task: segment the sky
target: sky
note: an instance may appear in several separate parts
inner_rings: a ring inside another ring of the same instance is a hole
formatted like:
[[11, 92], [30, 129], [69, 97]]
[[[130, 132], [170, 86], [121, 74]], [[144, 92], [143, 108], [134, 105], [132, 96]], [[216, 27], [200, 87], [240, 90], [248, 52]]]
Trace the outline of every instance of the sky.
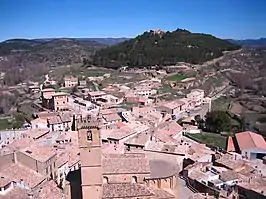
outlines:
[[47, 38], [70, 37], [86, 38], [93, 37], [134, 37], [148, 30], [158, 29], [171, 31], [180, 28], [189, 30], [193, 32], [208, 33], [220, 38], [245, 39], [266, 37], [266, 0], [0, 0], [0, 41], [13, 38]]

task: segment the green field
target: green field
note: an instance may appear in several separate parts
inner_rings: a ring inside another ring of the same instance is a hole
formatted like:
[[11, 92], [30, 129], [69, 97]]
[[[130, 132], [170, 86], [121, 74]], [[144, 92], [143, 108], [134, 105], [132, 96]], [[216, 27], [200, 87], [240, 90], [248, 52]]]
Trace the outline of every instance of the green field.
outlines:
[[9, 123], [7, 119], [0, 119], [0, 130], [3, 130], [11, 128], [11, 124]]
[[191, 137], [195, 138], [195, 139], [200, 141], [206, 144], [208, 144], [219, 147], [225, 149], [226, 149], [227, 139], [226, 137], [219, 134], [203, 132], [199, 134], [187, 134]]
[[224, 97], [221, 97], [217, 99], [212, 102], [212, 110], [216, 110], [227, 111], [231, 102], [232, 102], [232, 100], [229, 96], [228, 98]]
[[179, 74], [174, 74], [176, 75], [173, 75], [166, 77], [166, 80], [173, 81], [180, 81], [187, 78], [187, 76]]

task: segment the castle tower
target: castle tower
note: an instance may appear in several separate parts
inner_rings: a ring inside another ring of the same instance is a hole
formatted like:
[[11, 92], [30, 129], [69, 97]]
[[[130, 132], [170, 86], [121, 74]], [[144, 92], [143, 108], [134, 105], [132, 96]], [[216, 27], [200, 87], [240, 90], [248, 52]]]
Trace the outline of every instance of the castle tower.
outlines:
[[81, 121], [77, 121], [79, 141], [80, 154], [81, 164], [82, 196], [83, 199], [102, 199], [102, 177], [101, 154], [101, 138], [100, 136], [98, 120], [93, 120], [87, 118], [87, 120], [82, 119]]

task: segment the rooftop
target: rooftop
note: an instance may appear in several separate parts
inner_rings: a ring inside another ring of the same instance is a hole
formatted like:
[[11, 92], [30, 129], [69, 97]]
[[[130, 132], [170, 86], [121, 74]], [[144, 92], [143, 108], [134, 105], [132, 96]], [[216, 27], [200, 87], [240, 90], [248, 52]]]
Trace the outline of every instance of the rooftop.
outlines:
[[93, 96], [98, 96], [105, 95], [107, 94], [103, 91], [91, 91], [93, 92], [88, 92], [88, 95]]
[[240, 148], [240, 150], [245, 150], [254, 148], [258, 148], [264, 150], [266, 150], [266, 143], [263, 137], [263, 136], [260, 135], [256, 133], [248, 131], [244, 132], [238, 133], [234, 136], [236, 136], [237, 141]]
[[174, 109], [179, 107], [185, 104], [185, 102], [180, 100], [175, 100], [164, 104], [163, 106], [170, 109]]
[[26, 189], [22, 189], [18, 187], [14, 187], [12, 190], [3, 195], [0, 194], [0, 199], [24, 199], [28, 197], [28, 191]]
[[36, 143], [32, 144], [28, 147], [24, 148], [21, 152], [28, 156], [29, 156], [36, 160], [41, 162], [45, 162], [51, 158], [56, 155], [56, 152], [54, 148], [52, 147], [45, 146], [41, 146]]
[[41, 189], [36, 190], [33, 194], [34, 198], [47, 199], [58, 199], [62, 198], [62, 193], [61, 189], [57, 187], [56, 183], [54, 181], [50, 180], [51, 181], [44, 182], [41, 187]]
[[121, 117], [116, 113], [112, 113], [114, 114], [107, 114], [102, 116], [105, 121], [108, 122], [116, 121], [121, 120]]
[[23, 138], [15, 140], [14, 141], [6, 146], [6, 148], [10, 149], [11, 151], [15, 151], [23, 149], [27, 147], [32, 143], [33, 143], [33, 139], [29, 138]]
[[230, 136], [229, 135], [227, 142], [227, 151], [230, 152], [235, 152], [235, 148], [233, 140], [234, 139]]
[[124, 127], [123, 127], [109, 131], [107, 137], [108, 138], [110, 138], [118, 140], [122, 139], [131, 135], [135, 133], [136, 132], [132, 131], [134, 130], [126, 126]]
[[233, 170], [229, 170], [225, 171], [222, 171], [220, 174], [220, 179], [225, 182], [239, 179], [240, 177], [237, 172], [236, 172]]
[[174, 198], [172, 199], [176, 198], [175, 196], [166, 191], [162, 189], [154, 189], [153, 191], [155, 195], [155, 198], [158, 199], [170, 199]]
[[63, 92], [62, 92], [57, 92], [52, 95], [54, 96], [66, 96], [70, 94]]
[[144, 146], [145, 146], [146, 143], [149, 139], [150, 135], [147, 133], [142, 133], [135, 135], [131, 138], [126, 141], [125, 144], [131, 145]]
[[29, 137], [30, 137], [34, 139], [37, 139], [49, 133], [49, 129], [47, 128], [45, 129], [29, 129], [24, 133]]
[[106, 174], [129, 174], [146, 173], [150, 173], [149, 161], [145, 156], [144, 154], [104, 154], [102, 159], [103, 173]]
[[104, 184], [103, 187], [103, 197], [101, 197], [105, 199], [110, 198], [126, 198], [137, 197], [154, 196], [154, 193], [149, 189], [146, 186], [135, 183], [121, 183], [117, 184]]
[[178, 173], [179, 171], [178, 165], [173, 162], [162, 160], [157, 160], [153, 159], [155, 160], [150, 160], [150, 169], [151, 171], [150, 178], [154, 179], [159, 178], [169, 177], [174, 175]]
[[45, 177], [38, 173], [18, 163], [14, 164], [15, 163], [7, 165], [1, 169], [0, 176], [5, 176], [14, 181], [19, 181], [23, 180], [30, 188], [34, 188], [35, 187], [39, 184], [43, 182], [45, 179]]

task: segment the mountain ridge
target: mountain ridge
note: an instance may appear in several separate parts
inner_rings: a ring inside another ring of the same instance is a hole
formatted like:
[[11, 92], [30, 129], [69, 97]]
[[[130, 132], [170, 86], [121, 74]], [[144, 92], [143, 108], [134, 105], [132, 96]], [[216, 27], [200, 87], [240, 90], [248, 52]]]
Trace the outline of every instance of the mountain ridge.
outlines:
[[257, 39], [246, 39], [242, 40], [226, 39], [231, 42], [242, 46], [253, 47], [266, 47], [266, 38], [261, 38]]
[[140, 35], [132, 39], [130, 39], [116, 45], [101, 49], [94, 54], [93, 59], [93, 65], [113, 68], [117, 68], [120, 66], [142, 67], [156, 65], [172, 65], [178, 62], [186, 62], [195, 64], [199, 64], [213, 59], [223, 55], [223, 51], [227, 51], [239, 49], [241, 47], [228, 41], [217, 38], [209, 34], [197, 33], [191, 33], [190, 31], [183, 29], [178, 29], [171, 32], [170, 31], [154, 30], [147, 31]]

